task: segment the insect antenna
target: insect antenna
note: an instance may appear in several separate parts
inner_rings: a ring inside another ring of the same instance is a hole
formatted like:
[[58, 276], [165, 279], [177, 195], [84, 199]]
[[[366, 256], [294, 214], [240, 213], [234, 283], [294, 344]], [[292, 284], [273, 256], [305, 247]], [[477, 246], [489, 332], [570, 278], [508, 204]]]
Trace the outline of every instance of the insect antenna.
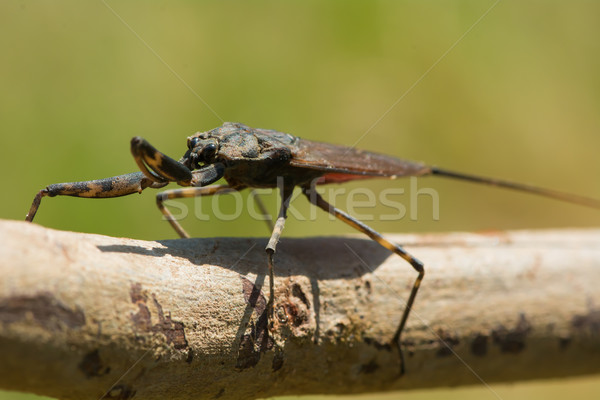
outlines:
[[585, 206], [593, 208], [600, 209], [600, 200], [558, 191], [528, 185], [509, 181], [461, 173], [438, 168], [439, 167], [431, 167], [431, 174], [436, 175], [488, 185], [501, 187], [534, 194], [567, 202]]

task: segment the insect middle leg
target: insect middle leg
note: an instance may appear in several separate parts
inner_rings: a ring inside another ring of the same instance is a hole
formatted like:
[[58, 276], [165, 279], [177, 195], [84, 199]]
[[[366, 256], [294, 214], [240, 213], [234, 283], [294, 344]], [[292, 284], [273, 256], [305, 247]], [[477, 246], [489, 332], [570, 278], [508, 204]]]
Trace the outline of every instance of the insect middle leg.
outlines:
[[274, 294], [274, 279], [273, 256], [276, 250], [276, 247], [284, 227], [287, 216], [287, 212], [293, 192], [293, 187], [288, 187], [284, 186], [280, 188], [281, 194], [281, 204], [279, 214], [274, 226], [270, 239], [266, 247], [269, 277], [269, 300], [267, 305], [268, 319], [271, 328], [273, 322]]
[[399, 245], [391, 242], [386, 239], [380, 234], [368, 226], [344, 212], [338, 209], [327, 202], [319, 195], [314, 186], [303, 188], [303, 192], [307, 197], [311, 203], [315, 205], [351, 226], [359, 231], [364, 233], [382, 246], [395, 253], [405, 260], [418, 272], [418, 276], [414, 282], [400, 322], [394, 335], [391, 344], [398, 349], [401, 364], [400, 373], [404, 375], [405, 367], [404, 356], [401, 347], [400, 340], [402, 332], [405, 326], [419, 288], [424, 276], [424, 266], [422, 262], [411, 255]]

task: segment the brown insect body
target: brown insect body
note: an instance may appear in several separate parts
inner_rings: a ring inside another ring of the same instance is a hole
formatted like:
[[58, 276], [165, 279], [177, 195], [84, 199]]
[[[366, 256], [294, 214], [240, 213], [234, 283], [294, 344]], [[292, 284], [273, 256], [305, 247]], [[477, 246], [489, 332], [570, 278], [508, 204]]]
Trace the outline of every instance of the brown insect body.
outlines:
[[292, 135], [273, 130], [255, 129], [239, 123], [225, 123], [222, 127], [196, 134], [187, 139], [190, 149], [180, 162], [192, 169], [200, 168], [199, 160], [206, 164], [223, 163], [225, 167], [224, 177], [231, 186], [264, 187], [277, 187], [278, 178], [293, 186], [302, 186], [319, 177], [317, 184], [338, 183], [359, 179], [380, 178], [395, 178], [405, 176], [418, 176], [431, 174], [431, 168], [421, 163], [408, 161], [385, 155], [333, 144], [302, 139]]

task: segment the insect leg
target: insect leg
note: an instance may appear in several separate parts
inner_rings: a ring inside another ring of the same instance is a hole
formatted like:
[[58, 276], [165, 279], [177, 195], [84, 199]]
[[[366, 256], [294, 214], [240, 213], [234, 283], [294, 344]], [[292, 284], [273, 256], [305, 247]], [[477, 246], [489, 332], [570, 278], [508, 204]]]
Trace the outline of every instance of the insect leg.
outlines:
[[134, 193], [139, 193], [146, 188], [160, 188], [166, 186], [169, 182], [158, 182], [151, 180], [141, 172], [135, 172], [133, 173], [96, 180], [53, 184], [39, 191], [35, 197], [29, 212], [26, 217], [26, 221], [32, 222], [43, 197], [66, 196], [93, 198], [108, 198], [124, 196]]
[[171, 199], [184, 198], [206, 196], [226, 193], [238, 190], [227, 185], [210, 185], [212, 186], [198, 187], [191, 187], [179, 189], [168, 190], [157, 194], [156, 198], [157, 206], [163, 214], [165, 218], [182, 238], [189, 238], [190, 236], [176, 220], [171, 213], [162, 202]]
[[155, 148], [143, 138], [137, 136], [131, 139], [131, 152], [138, 166], [145, 176], [154, 181], [158, 182], [169, 181], [176, 182], [182, 186], [190, 186], [192, 178], [192, 172], [186, 166], [162, 153]]
[[400, 371], [402, 375], [405, 370], [404, 356], [400, 344], [400, 338], [411, 310], [419, 288], [424, 276], [424, 266], [422, 262], [411, 255], [399, 245], [391, 242], [386, 239], [380, 234], [368, 226], [354, 218], [348, 214], [338, 209], [327, 202], [318, 194], [314, 186], [303, 188], [303, 192], [307, 197], [311, 203], [336, 217], [354, 228], [370, 237], [382, 246], [395, 253], [405, 260], [418, 272], [418, 276], [414, 282], [400, 322], [392, 340], [392, 345], [397, 347], [400, 355], [401, 367]]
[[293, 187], [288, 187], [284, 186], [280, 188], [281, 192], [281, 205], [278, 217], [276, 221], [269, 241], [266, 247], [268, 261], [269, 279], [269, 300], [267, 305], [268, 311], [268, 320], [271, 325], [273, 322], [274, 292], [274, 281], [273, 260], [273, 256], [276, 250], [276, 247], [285, 224], [285, 220], [287, 217], [287, 212], [293, 191]]
[[[163, 214], [178, 234], [183, 238], [189, 238], [188, 234], [174, 218], [167, 208], [162, 204], [165, 200], [174, 198], [193, 197], [212, 195], [218, 192], [224, 192], [243, 189], [243, 186], [231, 187], [227, 185], [221, 185], [207, 186], [222, 178], [225, 170], [224, 165], [220, 163], [214, 163], [206, 166], [190, 173], [191, 179], [184, 186], [192, 185], [194, 187], [183, 189], [178, 189], [166, 191], [158, 194], [156, 199], [158, 207]], [[146, 170], [147, 173], [152, 173]]]
[[[269, 214], [263, 202], [257, 193], [253, 190], [251, 193], [254, 200], [255, 200], [258, 207], [260, 211], [263, 216], [269, 216]], [[271, 232], [273, 231], [274, 227], [273, 221], [270, 219], [265, 219], [265, 223], [267, 224], [267, 229]]]

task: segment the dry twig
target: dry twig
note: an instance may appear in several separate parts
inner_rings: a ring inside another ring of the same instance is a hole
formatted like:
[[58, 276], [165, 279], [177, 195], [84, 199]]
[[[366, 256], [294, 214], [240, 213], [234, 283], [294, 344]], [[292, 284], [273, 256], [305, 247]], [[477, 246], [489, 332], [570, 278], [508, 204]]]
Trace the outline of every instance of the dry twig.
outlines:
[[52, 230], [21, 222], [0, 221], [0, 355], [0, 388], [27, 391], [67, 399], [130, 398], [159, 399], [242, 399], [288, 394], [368, 392], [410, 388], [502, 382], [600, 372], [600, 230], [570, 230], [503, 232], [481, 235], [461, 233], [429, 235], [392, 235], [425, 263], [427, 273], [404, 337], [408, 374], [398, 377], [398, 356], [388, 344], [398, 322], [414, 273], [410, 266], [369, 240], [354, 238], [285, 239], [276, 256], [276, 322], [273, 336], [265, 334], [265, 296], [258, 288], [265, 285], [266, 262], [263, 239], [193, 239], [150, 242]]

